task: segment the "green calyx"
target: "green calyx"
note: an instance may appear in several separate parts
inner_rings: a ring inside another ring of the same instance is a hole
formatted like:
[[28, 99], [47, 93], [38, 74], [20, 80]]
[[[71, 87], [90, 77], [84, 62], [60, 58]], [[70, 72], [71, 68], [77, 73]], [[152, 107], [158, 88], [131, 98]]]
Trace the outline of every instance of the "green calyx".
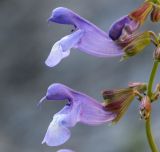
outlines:
[[142, 52], [143, 49], [150, 44], [151, 40], [150, 34], [147, 30], [147, 32], [145, 32], [135, 36], [135, 37], [124, 49], [125, 54], [124, 55], [121, 60], [128, 59], [128, 58], [133, 56], [141, 52]]
[[145, 0], [145, 2], [151, 2], [155, 4], [160, 4], [160, 0]]
[[130, 87], [119, 89], [109, 90], [105, 90], [102, 95], [103, 95], [104, 101], [104, 103], [103, 103], [106, 110], [112, 112], [116, 114], [116, 116], [114, 120], [112, 121], [114, 124], [118, 122], [120, 120], [127, 110], [132, 101], [134, 100], [135, 96], [139, 96], [140, 93], [144, 93], [146, 91], [147, 85], [144, 83], [133, 83], [128, 86]]

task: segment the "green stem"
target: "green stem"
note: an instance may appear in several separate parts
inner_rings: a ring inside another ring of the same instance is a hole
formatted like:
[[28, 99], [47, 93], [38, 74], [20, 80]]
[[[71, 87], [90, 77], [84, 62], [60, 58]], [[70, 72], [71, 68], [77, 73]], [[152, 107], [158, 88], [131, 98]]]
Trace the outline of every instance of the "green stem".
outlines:
[[146, 121], [146, 131], [148, 142], [152, 151], [153, 152], [158, 152], [158, 148], [154, 140], [151, 129], [151, 118], [149, 117]]
[[152, 89], [154, 81], [158, 68], [159, 62], [157, 61], [155, 61], [151, 72], [149, 81], [148, 86], [148, 90], [147, 94], [150, 98], [152, 95]]
[[[157, 152], [159, 151], [157, 146], [154, 140], [151, 129], [151, 117], [149, 117], [146, 121], [146, 131], [148, 142], [152, 151], [153, 152]], [[154, 81], [157, 71], [159, 63], [156, 61], [155, 61], [153, 66], [152, 71], [150, 75], [150, 77], [148, 85], [148, 90], [147, 94], [150, 99], [151, 99], [152, 93], [152, 89]]]

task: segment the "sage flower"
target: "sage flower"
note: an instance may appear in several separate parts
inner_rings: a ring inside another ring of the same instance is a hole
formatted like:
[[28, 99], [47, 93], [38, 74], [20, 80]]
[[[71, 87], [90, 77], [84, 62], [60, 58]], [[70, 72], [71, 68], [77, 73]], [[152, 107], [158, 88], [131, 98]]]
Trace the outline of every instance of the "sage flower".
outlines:
[[73, 33], [64, 37], [53, 45], [52, 49], [46, 61], [46, 64], [51, 67], [52, 67], [58, 64], [61, 60], [62, 59], [66, 57], [70, 54], [70, 49], [73, 48], [78, 48], [82, 51], [89, 54], [100, 57], [119, 56], [121, 56], [123, 53], [122, 49], [116, 45], [114, 43], [107, 33], [106, 33], [97, 27], [93, 24], [81, 17], [77, 14], [66, 8], [60, 7], [53, 10], [52, 15], [49, 19], [49, 21], [54, 22], [61, 24], [66, 24], [73, 25], [75, 29]]
[[125, 52], [124, 51], [124, 47], [131, 41], [126, 40], [125, 42], [125, 46], [118, 42], [118, 44], [116, 41], [125, 37], [131, 34], [136, 31], [143, 22], [150, 11], [152, 7], [150, 3], [146, 2], [139, 8], [130, 14], [124, 17], [117, 21], [113, 24], [108, 32], [105, 32], [100, 29], [95, 25], [85, 19], [74, 12], [67, 8], [61, 7], [54, 9], [51, 16], [48, 20], [51, 22], [53, 22], [61, 24], [72, 25], [74, 28], [72, 33], [71, 34], [64, 37], [58, 41], [54, 44], [50, 53], [45, 63], [46, 63], [47, 66], [52, 67], [56, 65], [64, 58], [68, 56], [69, 56], [71, 47], [72, 48], [77, 48], [81, 51], [98, 57], [110, 57], [123, 56]]
[[45, 143], [50, 146], [56, 146], [60, 145], [64, 143], [70, 138], [71, 134], [69, 128], [73, 127], [79, 122], [90, 125], [97, 125], [110, 122], [114, 119], [116, 114], [115, 114], [111, 112], [107, 112], [104, 108], [102, 104], [98, 102], [94, 99], [80, 92], [78, 92], [62, 84], [61, 84], [55, 83], [57, 84], [53, 84], [48, 88], [45, 98], [44, 96], [40, 102], [40, 103], [44, 102], [44, 99], [47, 99], [49, 101], [55, 100], [59, 100], [61, 101], [66, 99], [67, 103], [62, 110], [61, 110], [53, 116], [53, 119], [50, 124], [47, 131], [43, 141], [41, 143]]

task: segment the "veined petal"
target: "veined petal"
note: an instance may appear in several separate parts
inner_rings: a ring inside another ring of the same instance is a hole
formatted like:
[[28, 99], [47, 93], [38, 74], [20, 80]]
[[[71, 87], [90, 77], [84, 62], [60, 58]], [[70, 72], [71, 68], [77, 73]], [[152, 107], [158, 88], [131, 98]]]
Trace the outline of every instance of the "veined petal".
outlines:
[[116, 114], [111, 112], [107, 112], [103, 106], [98, 102], [92, 98], [80, 92], [78, 92], [64, 85], [60, 84], [56, 83], [58, 84], [53, 84], [49, 87], [47, 91], [46, 98], [48, 100], [68, 100], [68, 102], [64, 108], [62, 110], [55, 114], [51, 123], [44, 138], [43, 143], [47, 143], [47, 145], [52, 146], [56, 146], [62, 144], [69, 139], [70, 135], [70, 130], [69, 132], [68, 128], [75, 126], [77, 122], [80, 122], [91, 125], [96, 125], [101, 124], [107, 122], [111, 122], [116, 116]]
[[102, 124], [106, 122], [110, 122], [114, 119], [116, 115], [115, 114], [111, 112], [107, 112], [102, 105], [103, 104], [101, 104], [94, 99], [86, 95], [79, 92], [75, 97], [75, 99], [81, 102], [81, 107], [80, 122], [90, 125], [97, 125]]
[[64, 58], [68, 56], [69, 56], [70, 52], [70, 50], [71, 48], [76, 46], [76, 45], [79, 41], [83, 34], [83, 31], [81, 30], [79, 30], [69, 35], [64, 37], [53, 45], [52, 49], [45, 63], [50, 67], [52, 67], [56, 65]]

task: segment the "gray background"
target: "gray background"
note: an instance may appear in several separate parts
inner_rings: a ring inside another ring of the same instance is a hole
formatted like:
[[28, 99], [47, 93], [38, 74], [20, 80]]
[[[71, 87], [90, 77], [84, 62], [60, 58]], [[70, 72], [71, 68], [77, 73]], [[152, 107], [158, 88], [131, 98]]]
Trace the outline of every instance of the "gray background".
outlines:
[[[150, 152], [145, 134], [144, 122], [139, 119], [138, 108], [138, 101], [133, 102], [123, 119], [116, 126], [107, 126], [106, 124], [96, 127], [92, 127], [81, 124], [76, 125], [72, 130], [72, 136], [70, 140], [60, 147], [50, 147], [40, 144], [43, 138], [54, 113], [60, 110], [64, 105], [64, 103], [55, 102], [53, 103], [47, 103], [40, 109], [36, 106], [38, 101], [45, 93], [47, 88], [51, 83], [58, 82], [63, 83], [77, 90], [84, 92], [100, 101], [102, 100], [100, 91], [106, 88], [116, 88], [125, 87], [129, 81], [147, 81], [152, 65], [152, 54], [154, 47], [152, 45], [145, 50], [144, 53], [123, 62], [119, 62], [119, 58], [109, 59], [102, 59], [90, 56], [77, 50], [72, 50], [71, 55], [54, 68], [49, 68], [43, 63], [48, 55], [53, 44], [63, 36], [68, 34], [71, 28], [67, 26], [54, 24], [48, 25], [46, 21], [50, 14], [53, 8], [60, 6], [68, 7], [94, 23], [101, 28], [106, 31], [113, 21], [126, 14], [141, 4], [142, 0], [90, 0], [2, 0], [0, 2], [0, 83], [0, 152], [55, 152], [61, 148], [69, 148], [79, 152]], [[153, 104], [153, 109], [152, 124], [156, 141], [160, 148], [160, 105], [158, 102]], [[153, 24], [150, 21], [144, 25], [146, 29], [152, 29], [156, 32], [160, 31], [159, 24]], [[156, 80], [158, 82], [160, 80], [158, 76]]]

